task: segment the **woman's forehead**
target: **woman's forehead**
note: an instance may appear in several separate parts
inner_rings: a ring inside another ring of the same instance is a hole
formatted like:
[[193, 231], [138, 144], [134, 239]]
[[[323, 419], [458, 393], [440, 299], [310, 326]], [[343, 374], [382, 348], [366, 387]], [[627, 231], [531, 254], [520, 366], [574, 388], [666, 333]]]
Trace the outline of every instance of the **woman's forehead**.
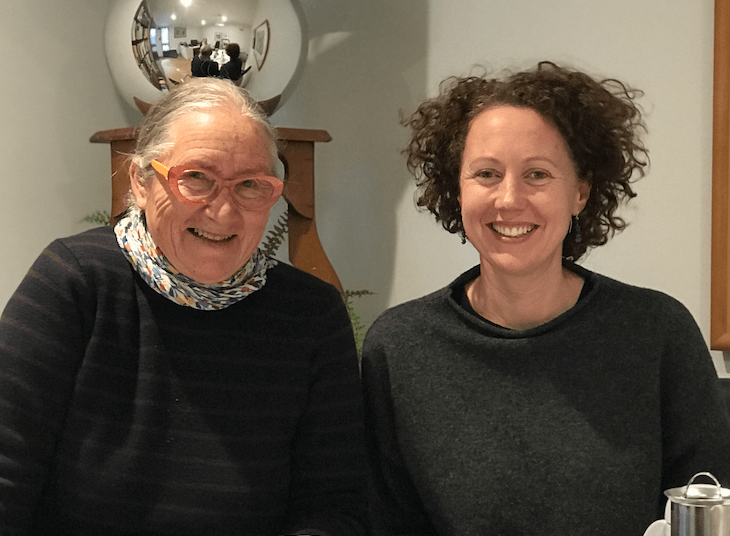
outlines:
[[225, 108], [214, 108], [208, 111], [195, 111], [187, 113], [173, 122], [170, 129], [171, 141], [175, 144], [194, 142], [201, 139], [212, 139], [218, 142], [224, 142], [231, 139], [254, 136], [263, 134], [263, 127], [260, 132], [256, 127], [260, 126], [252, 118], [245, 116], [240, 112], [230, 107]]
[[241, 114], [240, 112], [231, 114], [220, 110], [213, 110], [209, 112], [195, 112], [188, 114], [174, 122], [170, 131], [172, 146], [169, 156], [174, 160], [181, 161], [185, 159], [225, 164], [239, 160], [257, 165], [270, 166], [272, 157], [271, 140], [266, 128], [258, 122]]

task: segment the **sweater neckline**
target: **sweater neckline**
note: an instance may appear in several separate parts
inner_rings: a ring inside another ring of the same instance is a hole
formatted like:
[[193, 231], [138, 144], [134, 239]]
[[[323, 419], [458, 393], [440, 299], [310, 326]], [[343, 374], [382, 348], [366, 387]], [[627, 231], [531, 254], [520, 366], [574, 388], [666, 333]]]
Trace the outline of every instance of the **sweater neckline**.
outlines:
[[448, 287], [448, 300], [451, 306], [464, 318], [470, 323], [474, 324], [494, 335], [511, 338], [529, 337], [548, 331], [557, 325], [562, 323], [582, 309], [589, 302], [596, 291], [598, 284], [598, 279], [595, 273], [569, 261], [564, 261], [563, 266], [583, 279], [584, 283], [577, 302], [569, 309], [547, 322], [524, 330], [517, 330], [505, 327], [490, 321], [479, 315], [473, 308], [466, 297], [465, 287], [468, 282], [480, 275], [480, 266], [476, 265], [459, 276]]

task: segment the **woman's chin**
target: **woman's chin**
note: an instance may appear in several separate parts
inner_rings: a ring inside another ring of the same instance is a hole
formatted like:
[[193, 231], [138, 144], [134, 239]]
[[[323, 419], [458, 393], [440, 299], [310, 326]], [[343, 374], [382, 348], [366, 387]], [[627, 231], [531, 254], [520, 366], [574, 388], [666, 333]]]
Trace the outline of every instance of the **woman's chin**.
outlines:
[[222, 283], [224, 281], [230, 277], [230, 275], [229, 275], [225, 277], [215, 278], [195, 278], [195, 280], [198, 284], [203, 285], [214, 285]]
[[205, 271], [194, 276], [189, 276], [197, 282], [204, 285], [209, 285], [222, 283], [232, 277], [239, 269], [223, 270], [219, 269], [215, 270]]
[[217, 284], [227, 280], [235, 274], [242, 266], [227, 266], [219, 262], [220, 263], [211, 263], [208, 267], [203, 263], [199, 263], [192, 269], [185, 269], [187, 267], [177, 268], [183, 275], [202, 285], [208, 285]]
[[228, 279], [239, 271], [251, 257], [259, 242], [243, 243], [239, 240], [229, 241], [222, 243], [212, 243], [206, 240], [195, 238], [191, 243], [184, 243], [184, 247], [177, 248], [168, 259], [181, 273], [199, 283], [207, 285], [220, 283]]

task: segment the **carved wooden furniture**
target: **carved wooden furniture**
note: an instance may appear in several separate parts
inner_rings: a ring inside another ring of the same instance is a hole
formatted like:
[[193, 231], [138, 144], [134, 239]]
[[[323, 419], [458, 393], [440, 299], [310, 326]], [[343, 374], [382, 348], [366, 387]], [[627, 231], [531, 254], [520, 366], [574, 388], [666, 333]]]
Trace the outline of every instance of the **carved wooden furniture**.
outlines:
[[[342, 291], [342, 286], [322, 247], [316, 229], [314, 203], [314, 142], [330, 142], [331, 136], [324, 130], [318, 130], [287, 128], [278, 128], [277, 132], [284, 143], [280, 156], [284, 163], [287, 175], [284, 191], [284, 196], [288, 204], [289, 260], [295, 266], [332, 284]], [[130, 127], [97, 132], [89, 139], [93, 143], [108, 143], [111, 147], [112, 190], [111, 213], [111, 224], [115, 224], [126, 207], [125, 198], [129, 190], [129, 164], [126, 156], [134, 151], [137, 129]]]

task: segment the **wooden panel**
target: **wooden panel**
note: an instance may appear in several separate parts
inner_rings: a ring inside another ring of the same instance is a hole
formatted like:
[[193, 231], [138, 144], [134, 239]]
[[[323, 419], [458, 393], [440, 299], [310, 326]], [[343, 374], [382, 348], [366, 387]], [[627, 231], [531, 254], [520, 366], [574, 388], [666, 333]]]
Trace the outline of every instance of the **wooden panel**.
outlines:
[[284, 196], [288, 202], [289, 260], [293, 265], [332, 284], [342, 292], [343, 288], [335, 271], [325, 253], [318, 236], [315, 219], [314, 172], [314, 143], [310, 141], [292, 140], [291, 136], [280, 153], [288, 171], [288, 175], [284, 191]]
[[711, 348], [715, 350], [730, 350], [730, 327], [728, 313], [730, 302], [729, 273], [730, 237], [729, 190], [728, 186], [730, 179], [730, 0], [715, 0], [714, 75], [713, 114], [713, 162], [712, 193], [712, 249], [711, 290]]

